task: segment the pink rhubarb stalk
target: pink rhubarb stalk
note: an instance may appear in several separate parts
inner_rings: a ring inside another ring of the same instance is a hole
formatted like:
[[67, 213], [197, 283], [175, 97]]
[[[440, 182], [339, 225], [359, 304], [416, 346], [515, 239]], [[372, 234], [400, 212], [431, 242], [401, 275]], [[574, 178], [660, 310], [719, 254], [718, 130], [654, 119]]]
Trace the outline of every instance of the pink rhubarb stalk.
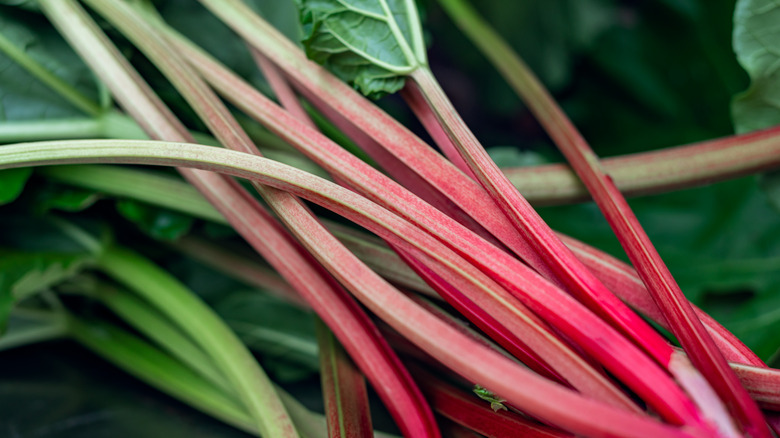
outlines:
[[[367, 316], [347, 293], [326, 276], [303, 255], [290, 237], [281, 232], [282, 228], [262, 209], [257, 201], [236, 185], [216, 175], [206, 172], [185, 171], [184, 174], [229, 221], [234, 228], [284, 276], [333, 330], [374, 384], [401, 428], [417, 436], [439, 436], [429, 408], [403, 366], [381, 337]], [[50, 2], [52, 6], [60, 6], [50, 16], [60, 23], [60, 28], [84, 58], [109, 86], [117, 98], [153, 137], [180, 140], [190, 140], [188, 133], [83, 11], [65, 2]], [[312, 224], [319, 224], [300, 206], [299, 215]], [[280, 191], [273, 195], [282, 201], [293, 199]], [[296, 201], [290, 201], [291, 209], [301, 205]], [[286, 436], [285, 433], [272, 432], [269, 436]], [[187, 77], [187, 70], [183, 69], [183, 77]]]
[[[288, 78], [316, 103], [330, 105], [332, 109], [373, 139], [375, 143], [385, 148], [456, 203], [501, 240], [505, 244], [551, 278], [556, 279], [537, 253], [528, 246], [513, 230], [512, 224], [501, 214], [495, 214], [496, 207], [492, 199], [471, 180], [419, 140], [403, 127], [320, 67], [306, 60], [297, 48], [240, 2], [232, 0], [216, 2], [212, 0], [200, 0], [208, 7], [284, 71]], [[615, 298], [610, 304], [613, 315], [631, 321], [621, 327], [629, 333], [640, 333], [635, 338], [645, 346], [662, 365], [669, 367], [674, 353], [666, 343], [639, 318]], [[678, 377], [684, 380], [693, 376], [689, 373], [677, 373]], [[674, 360], [676, 366], [683, 364], [682, 360]]]
[[[492, 388], [501, 397], [531, 415], [576, 433], [599, 437], [614, 436], [712, 436], [713, 431], [697, 420], [698, 414], [690, 410], [685, 418], [690, 425], [682, 429], [662, 424], [646, 417], [630, 413], [584, 397], [541, 378], [502, 355], [471, 340], [423, 310], [371, 271], [365, 268], [328, 233], [320, 235], [315, 231], [297, 236], [328, 270], [372, 311], [412, 342], [466, 378]], [[112, 162], [186, 166], [248, 178], [261, 184], [291, 191], [296, 195], [331, 209], [376, 232], [384, 234], [384, 238], [408, 236], [410, 241], [421, 240], [414, 246], [434, 256], [439, 254], [447, 260], [454, 255], [436, 241], [388, 211], [367, 201], [353, 192], [301, 171], [257, 156], [212, 147], [174, 143], [102, 140], [104, 141], [44, 142], [0, 147], [0, 169], [36, 165]], [[333, 252], [327, 255], [314, 249], [324, 244]], [[596, 422], [592, 418], [604, 418], [609, 420]], [[506, 386], [507, 381], [518, 383]], [[574, 317], [573, 325], [580, 322]]]
[[[769, 437], [771, 434], [761, 413], [709, 335], [654, 247], [612, 179], [603, 169], [597, 156], [533, 73], [518, 59], [511, 74], [516, 82], [515, 88], [567, 159], [569, 163], [583, 182], [612, 227], [632, 263], [667, 321], [672, 331], [689, 355], [691, 360], [707, 379], [732, 413], [746, 434], [757, 437]], [[423, 75], [422, 80], [424, 85], [429, 78]]]
[[[220, 68], [201, 53], [186, 44], [178, 43], [177, 48], [188, 56], [206, 77], [243, 109], [265, 123], [280, 136], [299, 148], [329, 172], [352, 187], [409, 218], [450, 246], [457, 248], [459, 252], [497, 279], [504, 278], [502, 285], [510, 290], [518, 291], [518, 285], [538, 283], [544, 281], [511, 256], [481, 240], [407, 191], [295, 119], [231, 74]], [[534, 301], [536, 306], [534, 310], [545, 318], [552, 318], [565, 325], [563, 332], [588, 330], [599, 331], [593, 326], [579, 325], [575, 327], [560, 317], [560, 313], [549, 310], [558, 306], [561, 300], [571, 303], [561, 292], [550, 285], [543, 288], [552, 292], [544, 293], [536, 291], [529, 294], [530, 288], [519, 294], [522, 299]], [[624, 372], [630, 371], [605, 350], [590, 350], [604, 363], [613, 368], [622, 368]], [[491, 304], [488, 296], [474, 294], [472, 299], [481, 307], [497, 312], [503, 311], [495, 304]], [[669, 350], [669, 356], [673, 351], [661, 339], [661, 345]], [[520, 306], [515, 305], [521, 315], [525, 313]], [[512, 321], [496, 317], [494, 321]], [[549, 293], [554, 293], [558, 298], [552, 299]], [[507, 276], [520, 277], [510, 281]], [[503, 302], [510, 302], [504, 294]], [[583, 335], [572, 335], [581, 340]], [[547, 310], [537, 310], [539, 305]], [[600, 334], [588, 336], [604, 337]], [[630, 373], [642, 375], [634, 370]], [[599, 320], [598, 327], [604, 327]]]

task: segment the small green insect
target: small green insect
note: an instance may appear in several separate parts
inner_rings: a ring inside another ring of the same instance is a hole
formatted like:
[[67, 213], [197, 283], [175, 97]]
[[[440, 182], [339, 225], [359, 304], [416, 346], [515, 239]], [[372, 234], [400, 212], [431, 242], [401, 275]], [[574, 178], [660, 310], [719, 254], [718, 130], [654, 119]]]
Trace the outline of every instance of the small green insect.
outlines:
[[506, 406], [502, 403], [506, 401], [506, 400], [499, 397], [494, 394], [494, 393], [479, 385], [474, 385], [473, 391], [477, 396], [483, 400], [490, 402], [490, 406], [493, 411], [496, 412], [499, 410], [508, 410]]

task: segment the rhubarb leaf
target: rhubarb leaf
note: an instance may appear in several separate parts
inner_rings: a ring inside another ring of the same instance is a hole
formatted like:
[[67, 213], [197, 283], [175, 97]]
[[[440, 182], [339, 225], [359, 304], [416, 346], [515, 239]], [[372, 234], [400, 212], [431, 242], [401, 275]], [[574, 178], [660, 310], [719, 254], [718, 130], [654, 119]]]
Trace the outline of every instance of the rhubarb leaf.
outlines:
[[780, 25], [780, 4], [770, 0], [741, 0], [737, 2], [734, 17], [734, 25], [733, 46], [740, 63], [750, 76], [751, 84], [747, 90], [735, 97], [732, 107], [733, 118], [737, 132], [746, 132], [765, 128], [780, 123]]
[[[91, 98], [96, 98], [97, 92], [93, 75], [81, 60], [42, 16], [7, 7], [0, 7], [0, 32], [3, 43], [22, 51], [24, 56], [34, 63], [71, 85], [79, 92]], [[82, 116], [82, 112], [41, 81], [33, 76], [24, 68], [6, 55], [5, 50], [0, 50], [0, 120], [20, 120], [47, 119]]]
[[30, 168], [19, 168], [17, 169], [11, 169], [0, 171], [0, 205], [9, 203], [15, 200], [21, 193], [32, 172]]
[[71, 212], [76, 212], [81, 211], [91, 206], [100, 198], [100, 194], [95, 191], [52, 184], [44, 186], [36, 193], [35, 208], [36, 212], [43, 213], [53, 210], [57, 210]]
[[300, 16], [305, 36], [303, 42], [308, 57], [324, 66], [367, 96], [375, 98], [398, 91], [405, 84], [405, 76], [418, 68], [427, 64], [418, 16], [413, 0], [299, 0]]
[[173, 211], [130, 200], [122, 200], [117, 203], [117, 209], [122, 216], [134, 223], [143, 231], [156, 239], [169, 240], [175, 240], [188, 233], [194, 222], [192, 217]]
[[82, 253], [28, 253], [17, 251], [0, 251], [0, 333], [4, 332], [12, 307], [19, 301], [75, 275], [90, 261], [90, 257]]

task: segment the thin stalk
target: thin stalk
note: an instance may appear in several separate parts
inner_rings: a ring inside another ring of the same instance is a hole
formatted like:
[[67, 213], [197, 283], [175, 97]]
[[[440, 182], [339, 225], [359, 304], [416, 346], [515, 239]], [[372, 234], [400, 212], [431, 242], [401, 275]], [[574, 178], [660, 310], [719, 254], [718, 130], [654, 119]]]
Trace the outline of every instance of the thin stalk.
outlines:
[[101, 107], [92, 101], [68, 83], [55, 75], [31, 57], [25, 53], [25, 51], [15, 45], [0, 32], [0, 50], [6, 55], [26, 70], [37, 79], [64, 98], [74, 106], [89, 115], [96, 117], [102, 113]]
[[316, 126], [302, 105], [300, 101], [282, 74], [273, 63], [266, 58], [263, 54], [253, 47], [249, 46], [250, 53], [258, 66], [269, 83], [281, 106], [283, 107], [294, 117], [311, 128], [316, 129]]
[[[481, 382], [512, 403], [538, 417], [582, 434], [628, 436], [645, 435], [674, 436], [704, 433], [696, 426], [689, 426], [684, 432], [582, 397], [549, 383], [522, 369], [504, 357], [466, 338], [428, 314], [369, 271], [354, 278], [353, 256], [346, 251], [334, 260], [325, 258], [319, 259], [375, 313], [401, 333], [432, 355], [472, 380]], [[329, 208], [333, 208], [374, 231], [387, 235], [384, 231], [392, 229], [397, 236], [415, 236], [426, 243], [418, 245], [421, 250], [430, 250], [430, 256], [445, 255], [448, 251], [412, 226], [403, 226], [386, 210], [365, 203], [353, 192], [309, 176], [295, 169], [254, 156], [210, 147], [180, 144], [132, 142], [91, 141], [84, 142], [7, 146], [0, 149], [0, 168], [59, 163], [110, 161], [116, 162], [190, 166], [229, 173], [241, 177], [250, 177], [264, 184], [274, 184]], [[332, 239], [331, 235], [312, 234], [298, 235], [307, 248], [318, 245], [325, 239]], [[368, 210], [383, 224], [379, 229], [360, 217], [368, 219]], [[336, 204], [323, 198], [323, 190], [342, 199]], [[582, 322], [567, 313], [566, 317], [576, 326]], [[338, 209], [339, 204], [348, 205], [357, 202], [351, 210]], [[695, 420], [697, 413], [688, 411], [686, 421]], [[592, 418], [609, 418], [611, 421], [594, 423]], [[520, 385], [505, 385], [506, 381], [524, 382]], [[435, 340], [426, 333], [438, 333]], [[581, 408], [574, 410], [568, 408], [575, 405]], [[359, 217], [351, 214], [361, 212]]]
[[623, 196], [612, 179], [602, 167], [597, 156], [541, 83], [517, 55], [510, 53], [507, 57], [514, 58], [511, 73], [507, 70], [506, 75], [513, 77], [515, 88], [559, 148], [591, 194], [613, 229], [648, 290], [668, 322], [672, 331], [689, 355], [691, 360], [707, 379], [725, 403], [744, 432], [750, 436], [767, 437], [771, 435], [762, 414], [743, 387], [690, 305]]
[[401, 91], [402, 96], [408, 103], [417, 118], [422, 124], [431, 137], [447, 158], [459, 169], [475, 181], [479, 178], [474, 173], [463, 158], [458, 152], [457, 148], [441, 125], [436, 115], [425, 103], [425, 98], [417, 87], [407, 84]]
[[65, 337], [68, 333], [67, 319], [63, 315], [53, 312], [48, 312], [41, 315], [41, 318], [36, 318], [34, 322], [28, 322], [20, 327], [15, 327], [13, 322], [8, 329], [0, 338], [0, 351], [11, 349], [32, 344]]
[[[286, 278], [311, 305], [333, 330], [371, 380], [403, 428], [419, 432], [420, 436], [434, 436], [438, 434], [431, 418], [432, 414], [406, 371], [359, 307], [331, 278], [321, 272], [272, 218], [260, 206], [257, 201], [235, 184], [218, 176], [207, 173], [184, 170], [183, 172], [227, 218], [232, 226]], [[61, 26], [91, 66], [113, 90], [117, 97], [153, 136], [157, 138], [189, 139], [188, 133], [84, 13], [68, 4], [59, 14], [71, 20], [70, 25]], [[199, 91], [205, 91], [206, 105], [195, 105], [198, 110], [216, 110], [215, 119], [230, 123], [231, 117], [196, 79], [191, 85]], [[321, 226], [292, 198], [275, 195], [290, 206], [282, 209], [297, 208], [305, 230], [316, 229]], [[178, 78], [195, 79], [183, 65], [176, 54], [164, 51], [162, 65], [183, 68]], [[243, 140], [240, 129], [231, 124], [227, 129], [238, 135], [238, 140]], [[141, 26], [141, 39], [154, 32]], [[66, 2], [51, 2], [51, 5], [64, 5]]]
[[[712, 183], [777, 168], [780, 164], [780, 127], [773, 127], [766, 130], [731, 136], [692, 144], [673, 147], [655, 151], [605, 158], [600, 161], [604, 169], [613, 179], [619, 190], [626, 196], [635, 196], [660, 193]], [[563, 163], [537, 166], [502, 169], [512, 183], [533, 205], [550, 205], [590, 200], [588, 190], [570, 167]]]
[[329, 436], [335, 438], [359, 438], [372, 436], [372, 429], [367, 390], [364, 377], [351, 361], [328, 328], [321, 321], [317, 320], [317, 334], [320, 356], [320, 375], [326, 416], [328, 423]]

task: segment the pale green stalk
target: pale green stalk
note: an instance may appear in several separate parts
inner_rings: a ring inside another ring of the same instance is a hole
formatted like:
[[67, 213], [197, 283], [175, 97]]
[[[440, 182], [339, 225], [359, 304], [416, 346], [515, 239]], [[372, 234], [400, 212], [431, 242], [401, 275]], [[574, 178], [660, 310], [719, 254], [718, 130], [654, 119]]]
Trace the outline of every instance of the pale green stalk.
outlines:
[[258, 422], [260, 430], [274, 430], [274, 425], [267, 429], [271, 423], [281, 420], [275, 417], [269, 418], [270, 413], [267, 407], [274, 403], [277, 397], [273, 385], [251, 354], [241, 341], [213, 311], [195, 295], [169, 274], [138, 255], [126, 250], [111, 247], [100, 254], [98, 261], [100, 268], [115, 279], [143, 297], [193, 339], [214, 361], [236, 391], [246, 403], [249, 411]]
[[230, 384], [214, 363], [214, 359], [208, 355], [190, 338], [185, 335], [182, 330], [175, 326], [156, 309], [143, 300], [119, 288], [102, 282], [98, 282], [95, 291], [89, 295], [97, 299], [141, 333], [145, 335], [156, 343], [185, 365], [223, 391], [233, 397], [235, 393]]

